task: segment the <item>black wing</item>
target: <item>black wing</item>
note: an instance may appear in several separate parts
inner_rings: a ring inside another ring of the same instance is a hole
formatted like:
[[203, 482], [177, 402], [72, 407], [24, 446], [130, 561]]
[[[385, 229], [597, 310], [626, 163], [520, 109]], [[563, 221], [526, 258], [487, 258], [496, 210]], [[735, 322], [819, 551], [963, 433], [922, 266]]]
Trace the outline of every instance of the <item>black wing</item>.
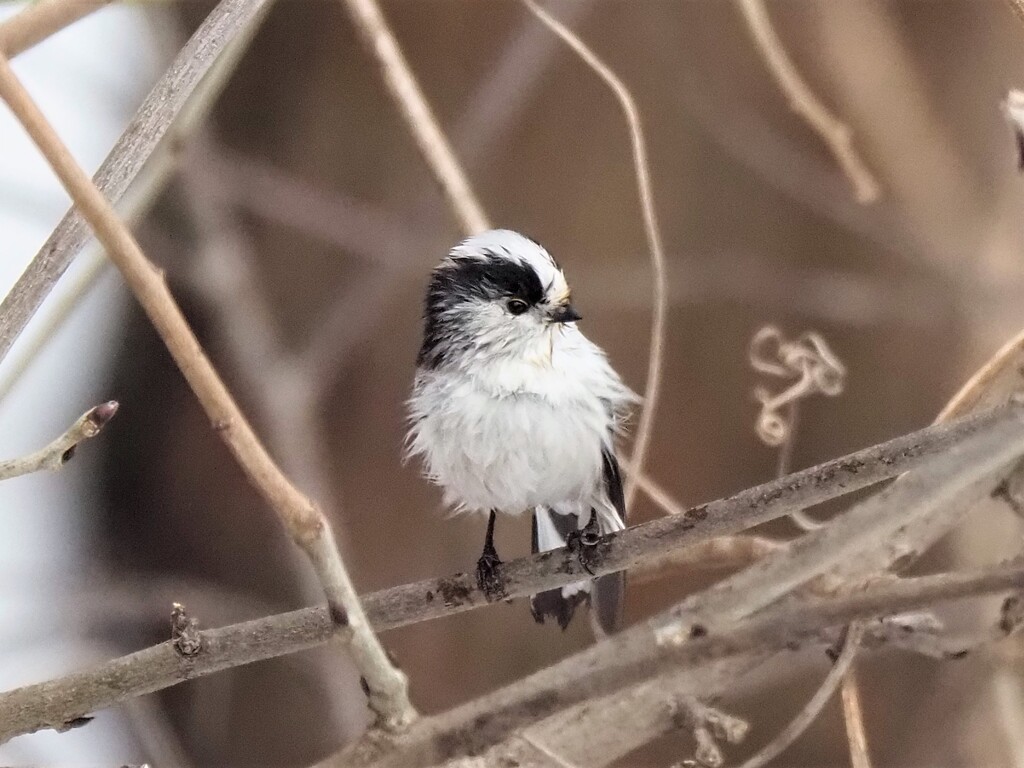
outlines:
[[[593, 617], [602, 633], [609, 634], [616, 630], [621, 620], [625, 580], [625, 572], [619, 572], [597, 578], [584, 589], [568, 597], [563, 596], [561, 588], [534, 594], [530, 601], [531, 611], [537, 623], [543, 623], [547, 617], [554, 618], [563, 630], [568, 626], [579, 604], [589, 599], [593, 610]], [[611, 450], [605, 449], [602, 453], [603, 482], [607, 498], [625, 525], [626, 518], [625, 501], [621, 475], [617, 460]], [[579, 527], [576, 515], [561, 515], [540, 507], [532, 517], [532, 550], [535, 554], [539, 551], [537, 515], [546, 515], [564, 543], [569, 535]]]
[[[594, 581], [592, 592], [593, 617], [601, 631], [606, 634], [614, 633], [621, 622], [626, 573], [623, 571], [599, 577]], [[626, 519], [626, 508], [623, 487], [619, 465], [611, 449], [605, 448], [602, 453], [603, 476], [605, 489], [608, 499], [625, 525]]]

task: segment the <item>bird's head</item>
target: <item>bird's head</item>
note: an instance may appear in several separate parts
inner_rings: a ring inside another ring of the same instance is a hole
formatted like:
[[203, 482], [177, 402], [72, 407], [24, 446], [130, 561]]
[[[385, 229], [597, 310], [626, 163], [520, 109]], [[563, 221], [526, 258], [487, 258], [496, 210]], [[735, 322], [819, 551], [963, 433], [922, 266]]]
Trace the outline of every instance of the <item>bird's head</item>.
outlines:
[[456, 246], [433, 272], [426, 298], [424, 340], [419, 359], [420, 366], [434, 367], [468, 355], [495, 354], [518, 354], [549, 338], [553, 332], [581, 319], [571, 304], [570, 292], [563, 273], [553, 258], [541, 245], [529, 238], [509, 230], [492, 230], [468, 238]]

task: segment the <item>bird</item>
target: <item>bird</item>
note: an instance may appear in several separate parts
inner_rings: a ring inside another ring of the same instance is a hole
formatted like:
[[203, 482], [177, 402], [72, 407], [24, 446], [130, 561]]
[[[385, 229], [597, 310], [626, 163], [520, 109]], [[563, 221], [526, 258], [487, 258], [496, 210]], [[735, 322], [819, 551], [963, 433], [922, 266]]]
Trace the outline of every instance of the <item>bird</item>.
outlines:
[[[493, 543], [497, 515], [532, 514], [532, 549], [534, 553], [575, 546], [586, 569], [585, 552], [607, 534], [625, 529], [626, 509], [615, 444], [633, 407], [641, 401], [613, 369], [605, 353], [577, 328], [582, 318], [574, 308], [565, 275], [551, 254], [537, 241], [505, 228], [474, 234], [455, 246], [431, 273], [424, 303], [424, 328], [408, 410], [407, 458], [420, 457], [426, 477], [444, 490], [444, 501], [455, 512], [488, 514], [485, 543], [475, 571], [478, 585], [490, 601], [503, 597], [499, 557]], [[580, 603], [590, 602], [599, 632], [614, 633], [621, 619], [625, 576], [622, 571], [532, 595], [530, 609], [539, 624], [551, 617], [565, 631]]]

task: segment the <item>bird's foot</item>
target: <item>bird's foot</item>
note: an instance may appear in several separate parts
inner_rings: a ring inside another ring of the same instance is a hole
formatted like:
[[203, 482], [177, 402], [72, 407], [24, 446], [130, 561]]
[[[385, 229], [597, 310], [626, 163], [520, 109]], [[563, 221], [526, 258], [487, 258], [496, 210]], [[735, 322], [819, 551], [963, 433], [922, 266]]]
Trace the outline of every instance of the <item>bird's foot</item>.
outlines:
[[505, 598], [505, 584], [499, 572], [502, 562], [493, 548], [485, 549], [477, 562], [476, 574], [478, 587], [483, 593], [488, 602], [493, 602]]
[[584, 528], [573, 531], [567, 536], [566, 545], [569, 550], [575, 553], [582, 568], [590, 575], [594, 575], [591, 565], [595, 549], [602, 539], [596, 515], [592, 513], [589, 522]]

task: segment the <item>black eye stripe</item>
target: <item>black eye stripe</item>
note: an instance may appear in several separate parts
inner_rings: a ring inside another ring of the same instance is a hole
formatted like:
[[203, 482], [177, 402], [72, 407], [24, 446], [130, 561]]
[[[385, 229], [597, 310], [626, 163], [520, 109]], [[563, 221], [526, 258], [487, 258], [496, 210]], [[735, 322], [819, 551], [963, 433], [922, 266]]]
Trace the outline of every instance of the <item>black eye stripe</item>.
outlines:
[[[540, 278], [529, 264], [504, 255], [488, 252], [485, 259], [455, 256], [446, 260], [433, 272], [426, 296], [424, 339], [418, 358], [418, 365], [433, 368], [443, 364], [446, 347], [467, 343], [463, 336], [466, 327], [457, 310], [464, 305], [481, 301], [496, 302], [513, 314], [521, 314], [531, 307], [543, 302], [545, 294]], [[526, 308], [523, 312], [515, 313], [507, 306], [511, 299], [525, 302]]]
[[454, 303], [471, 298], [492, 299], [510, 297], [521, 299], [529, 305], [537, 304], [543, 300], [545, 293], [539, 278], [533, 268], [526, 264], [512, 259], [494, 257], [486, 259], [464, 258], [452, 259], [435, 270], [428, 293], [428, 304]]

